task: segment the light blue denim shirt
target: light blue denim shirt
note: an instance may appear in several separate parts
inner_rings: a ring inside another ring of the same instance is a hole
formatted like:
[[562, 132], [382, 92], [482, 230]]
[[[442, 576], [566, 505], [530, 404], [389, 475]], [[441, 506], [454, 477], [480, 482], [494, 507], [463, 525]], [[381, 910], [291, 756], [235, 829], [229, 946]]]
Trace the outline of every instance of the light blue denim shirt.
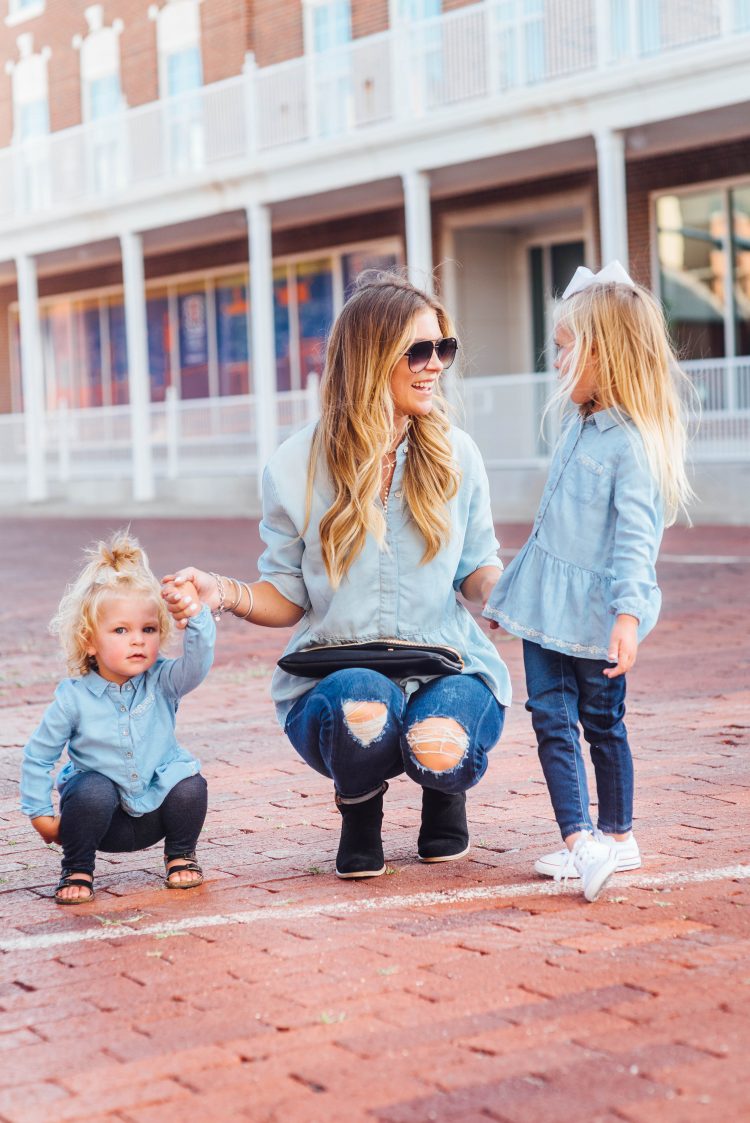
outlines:
[[[480, 675], [503, 706], [511, 702], [509, 674], [490, 639], [455, 595], [466, 576], [485, 565], [501, 567], [490, 508], [488, 480], [478, 448], [464, 431], [451, 429], [453, 455], [462, 475], [459, 491], [449, 504], [451, 534], [449, 542], [431, 561], [420, 565], [425, 543], [401, 498], [408, 439], [399, 445], [388, 505], [386, 547], [381, 550], [371, 534], [337, 590], [331, 588], [324, 566], [318, 528], [335, 495], [325, 470], [318, 470], [309, 522], [304, 534], [307, 469], [314, 426], [309, 426], [287, 440], [272, 457], [264, 473], [261, 536], [267, 547], [259, 562], [260, 577], [274, 585], [283, 596], [306, 611], [284, 653], [317, 644], [394, 639], [455, 648], [464, 659], [464, 673]], [[313, 680], [293, 676], [277, 668], [272, 679], [272, 694], [282, 726], [295, 700], [315, 685]]]
[[21, 783], [21, 810], [31, 817], [53, 814], [51, 772], [67, 745], [68, 760], [57, 777], [58, 789], [76, 772], [96, 771], [110, 778], [118, 788], [122, 808], [135, 817], [159, 808], [169, 791], [180, 781], [199, 772], [201, 763], [178, 744], [175, 735], [175, 717], [180, 697], [194, 689], [205, 678], [213, 662], [215, 622], [205, 605], [199, 614], [189, 619], [184, 634], [183, 656], [172, 660], [160, 656], [152, 667], [119, 686], [93, 671], [81, 677], [64, 679], [56, 689], [54, 699], [24, 749]]
[[639, 642], [651, 631], [659, 615], [661, 596], [656, 580], [655, 564], [663, 532], [663, 507], [654, 478], [649, 470], [641, 437], [633, 423], [613, 410], [601, 410], [584, 419], [577, 411], [567, 422], [555, 452], [531, 536], [494, 589], [483, 615], [496, 620], [509, 632], [553, 650], [592, 659], [607, 659], [610, 632], [617, 613], [637, 617]]

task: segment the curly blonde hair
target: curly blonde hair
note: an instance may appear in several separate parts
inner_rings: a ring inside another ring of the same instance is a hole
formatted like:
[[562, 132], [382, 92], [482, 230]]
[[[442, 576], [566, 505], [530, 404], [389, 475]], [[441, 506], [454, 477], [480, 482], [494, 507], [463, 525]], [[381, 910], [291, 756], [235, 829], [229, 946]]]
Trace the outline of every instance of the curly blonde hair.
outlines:
[[[364, 547], [367, 534], [372, 532], [382, 549], [385, 539], [385, 519], [375, 500], [381, 487], [381, 461], [398, 439], [391, 388], [392, 373], [411, 342], [415, 316], [425, 309], [434, 310], [443, 336], [455, 335], [450, 317], [440, 302], [396, 273], [367, 271], [359, 276], [356, 287], [331, 329], [321, 387], [321, 416], [312, 442], [307, 481], [306, 524], [310, 514], [317, 463], [324, 463], [336, 495], [319, 528], [324, 565], [332, 586], [337, 588]], [[431, 560], [447, 542], [451, 531], [447, 503], [457, 492], [461, 476], [453, 457], [447, 401], [436, 383], [432, 408], [428, 415], [409, 418], [408, 447], [403, 487], [404, 501], [425, 543], [422, 563]]]
[[68, 586], [48, 629], [59, 637], [71, 675], [83, 676], [97, 669], [95, 657], [86, 651], [92, 642], [103, 602], [110, 596], [137, 595], [153, 599], [158, 617], [160, 648], [164, 647], [172, 633], [172, 619], [161, 596], [160, 583], [149, 567], [147, 555], [138, 542], [127, 530], [117, 530], [108, 541], [101, 541], [83, 551], [88, 560], [74, 584]]

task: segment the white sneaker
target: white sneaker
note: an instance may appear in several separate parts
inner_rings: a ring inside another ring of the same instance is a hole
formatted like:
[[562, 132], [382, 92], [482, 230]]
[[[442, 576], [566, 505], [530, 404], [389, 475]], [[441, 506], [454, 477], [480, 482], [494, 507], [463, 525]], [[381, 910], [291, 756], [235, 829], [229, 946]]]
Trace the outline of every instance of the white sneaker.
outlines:
[[591, 834], [581, 834], [571, 851], [567, 851], [567, 859], [562, 869], [556, 876], [556, 880], [566, 880], [574, 869], [581, 879], [585, 898], [591, 902], [595, 901], [617, 867], [617, 855], [612, 847], [595, 839]]
[[[597, 829], [594, 833], [594, 838], [613, 848], [617, 856], [616, 872], [623, 872], [640, 868], [642, 863], [639, 848], [636, 840], [632, 832], [627, 839], [620, 841], [615, 840]], [[567, 861], [569, 851], [564, 847], [558, 851], [544, 855], [536, 861], [534, 866], [536, 873], [554, 878]], [[576, 871], [571, 871], [568, 876], [573, 877], [579, 876]]]

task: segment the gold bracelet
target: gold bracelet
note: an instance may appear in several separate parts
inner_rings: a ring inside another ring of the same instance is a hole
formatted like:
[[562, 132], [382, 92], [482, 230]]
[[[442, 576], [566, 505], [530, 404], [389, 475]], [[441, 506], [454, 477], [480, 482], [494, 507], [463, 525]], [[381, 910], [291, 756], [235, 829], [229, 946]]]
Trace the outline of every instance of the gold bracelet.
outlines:
[[231, 576], [227, 579], [231, 581], [237, 592], [236, 598], [234, 602], [231, 606], [227, 606], [226, 611], [234, 614], [234, 613], [240, 602], [242, 597], [242, 590], [241, 583]]
[[249, 620], [251, 614], [254, 608], [254, 596], [250, 585], [245, 582], [241, 582], [242, 586], [247, 590], [250, 602], [247, 612], [239, 618], [245, 620]]

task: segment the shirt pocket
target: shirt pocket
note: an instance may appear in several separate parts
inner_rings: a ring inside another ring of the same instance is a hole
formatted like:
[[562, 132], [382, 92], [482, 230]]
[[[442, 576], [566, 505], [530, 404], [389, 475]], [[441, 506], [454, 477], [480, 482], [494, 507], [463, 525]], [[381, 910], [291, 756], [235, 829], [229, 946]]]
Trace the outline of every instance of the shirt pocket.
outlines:
[[598, 500], [609, 498], [611, 487], [611, 473], [607, 467], [584, 452], [578, 452], [575, 456], [571, 466], [573, 470], [565, 471], [563, 477], [563, 487], [567, 494], [575, 501], [582, 504], [590, 504]]

